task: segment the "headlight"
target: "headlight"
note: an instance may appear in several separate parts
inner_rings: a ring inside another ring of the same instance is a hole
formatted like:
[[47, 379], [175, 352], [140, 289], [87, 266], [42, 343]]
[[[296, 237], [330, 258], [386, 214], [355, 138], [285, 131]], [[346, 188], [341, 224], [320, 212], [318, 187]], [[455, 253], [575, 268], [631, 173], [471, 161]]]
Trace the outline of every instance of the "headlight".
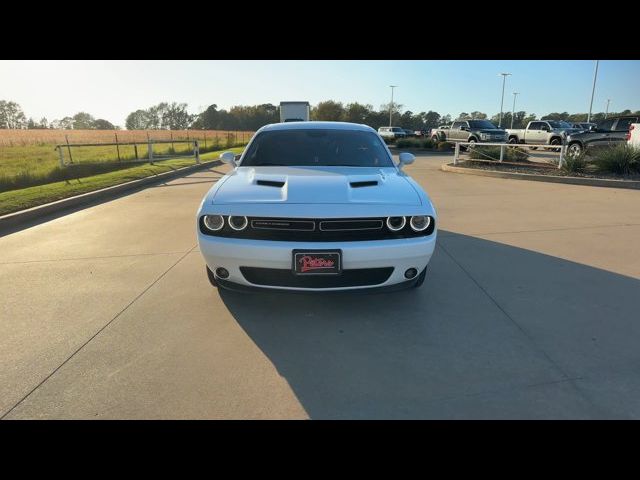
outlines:
[[481, 135], [480, 133], [480, 137], [482, 140], [486, 140], [490, 137], [486, 134], [482, 133]]
[[248, 220], [246, 216], [231, 216], [228, 218], [228, 222], [231, 228], [237, 231], [243, 230], [247, 227], [248, 223]]
[[204, 215], [203, 222], [207, 229], [213, 231], [217, 231], [221, 230], [224, 226], [224, 218], [220, 215]]
[[387, 224], [388, 229], [395, 232], [401, 230], [405, 227], [406, 223], [406, 219], [403, 215], [402, 217], [388, 217], [386, 221], [386, 226]]
[[413, 230], [417, 232], [426, 230], [429, 226], [431, 222], [431, 217], [427, 216], [412, 216], [410, 221], [410, 225]]

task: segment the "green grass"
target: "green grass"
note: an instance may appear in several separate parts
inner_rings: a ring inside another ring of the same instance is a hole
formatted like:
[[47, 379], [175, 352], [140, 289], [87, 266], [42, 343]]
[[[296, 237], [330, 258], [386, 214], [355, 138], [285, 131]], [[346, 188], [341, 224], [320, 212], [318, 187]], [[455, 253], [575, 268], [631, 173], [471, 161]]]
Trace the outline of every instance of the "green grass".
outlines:
[[[60, 167], [58, 152], [54, 150], [54, 144], [41, 144], [21, 146], [0, 146], [0, 192], [66, 180], [76, 179], [130, 167], [137, 164], [134, 146], [120, 146], [120, 161], [115, 146], [85, 147], [75, 147], [71, 149], [73, 163], [66, 167]], [[190, 154], [192, 152], [186, 144], [176, 143], [174, 149], [170, 143], [153, 145], [154, 155]], [[218, 142], [209, 142], [207, 150], [201, 146], [201, 152], [216, 151], [226, 147], [227, 140], [223, 139]], [[148, 158], [148, 149], [146, 144], [139, 144], [137, 148], [138, 158], [143, 160]], [[69, 163], [69, 152], [63, 147], [65, 162]]]
[[[195, 164], [194, 158], [180, 158], [157, 161], [154, 165], [146, 164], [128, 164], [118, 169], [96, 175], [86, 176], [30, 187], [0, 193], [0, 215], [3, 215], [62, 199], [134, 180], [166, 172]], [[240, 154], [245, 147], [236, 147], [231, 149], [219, 150], [201, 155], [201, 160], [206, 161], [218, 158], [221, 152], [229, 150]]]

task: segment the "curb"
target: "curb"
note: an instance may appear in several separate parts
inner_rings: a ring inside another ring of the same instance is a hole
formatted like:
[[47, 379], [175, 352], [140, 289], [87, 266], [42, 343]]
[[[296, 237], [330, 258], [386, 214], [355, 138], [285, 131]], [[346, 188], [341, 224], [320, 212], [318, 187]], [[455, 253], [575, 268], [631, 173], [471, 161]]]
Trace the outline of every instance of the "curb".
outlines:
[[453, 164], [441, 164], [441, 170], [448, 172], [499, 178], [524, 180], [579, 185], [615, 188], [640, 189], [640, 181], [628, 180], [618, 180], [600, 179], [576, 177], [558, 176], [552, 176], [532, 174], [491, 171], [454, 166]]
[[0, 217], [0, 235], [2, 230], [11, 227], [15, 227], [25, 222], [39, 218], [50, 214], [59, 212], [86, 204], [109, 199], [119, 196], [121, 193], [131, 191], [150, 184], [157, 183], [182, 176], [189, 173], [211, 166], [221, 164], [221, 160], [211, 160], [200, 164], [184, 167], [173, 171], [161, 173], [153, 176], [143, 178], [93, 191], [12, 213]]

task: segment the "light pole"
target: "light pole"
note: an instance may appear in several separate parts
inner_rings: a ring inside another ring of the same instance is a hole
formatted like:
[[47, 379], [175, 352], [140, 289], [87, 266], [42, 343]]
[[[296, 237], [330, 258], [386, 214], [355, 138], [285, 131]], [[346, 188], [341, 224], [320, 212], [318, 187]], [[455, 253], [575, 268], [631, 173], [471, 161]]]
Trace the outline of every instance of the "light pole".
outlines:
[[501, 127], [501, 124], [503, 112], [504, 92], [505, 89], [506, 77], [512, 75], [509, 73], [500, 73], [501, 76], [503, 76], [503, 83], [502, 90], [501, 105], [499, 121], [499, 127]]
[[511, 121], [511, 125], [510, 128], [513, 129], [514, 117], [515, 110], [516, 98], [519, 93], [520, 92], [513, 92], [514, 97], [513, 104]]
[[595, 90], [597, 75], [598, 70], [599, 60], [596, 60], [595, 67], [593, 82], [591, 99], [587, 123], [589, 123], [591, 118], [592, 108]]
[[389, 109], [389, 125], [391, 128], [392, 124], [392, 118], [393, 100], [394, 88], [398, 87], [395, 85], [390, 85], [391, 89], [391, 101]]
[[606, 107], [605, 116], [604, 118], [606, 119], [608, 115], [609, 104], [610, 104], [611, 99], [607, 99], [607, 103]]

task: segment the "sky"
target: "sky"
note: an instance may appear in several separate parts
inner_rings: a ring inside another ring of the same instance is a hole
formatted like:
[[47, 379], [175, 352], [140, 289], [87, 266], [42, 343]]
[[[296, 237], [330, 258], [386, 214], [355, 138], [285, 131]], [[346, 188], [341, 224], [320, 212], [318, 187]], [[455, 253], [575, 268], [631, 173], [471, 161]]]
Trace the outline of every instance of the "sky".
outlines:
[[[190, 113], [199, 113], [212, 103], [227, 109], [234, 105], [277, 104], [281, 101], [306, 100], [313, 104], [330, 99], [347, 103], [355, 101], [373, 105], [376, 109], [390, 101], [391, 85], [395, 85], [394, 101], [415, 113], [432, 110], [455, 117], [462, 112], [480, 111], [492, 115], [500, 111], [502, 84], [501, 72], [508, 72], [504, 98], [504, 111], [511, 111], [514, 91], [518, 92], [516, 108], [539, 116], [552, 112], [584, 113], [589, 109], [595, 62], [579, 60], [527, 61], [490, 60], [328, 61], [324, 60], [292, 61], [261, 60], [253, 61], [170, 60], [166, 61], [84, 61], [27, 61], [1, 60], [0, 65], [0, 99], [18, 102], [27, 116], [38, 120], [44, 116], [50, 121], [84, 111], [122, 127], [129, 112], [165, 101], [187, 102]], [[603, 60], [599, 64], [593, 112], [605, 111], [607, 98], [611, 99], [609, 111], [640, 110], [640, 61]]]

